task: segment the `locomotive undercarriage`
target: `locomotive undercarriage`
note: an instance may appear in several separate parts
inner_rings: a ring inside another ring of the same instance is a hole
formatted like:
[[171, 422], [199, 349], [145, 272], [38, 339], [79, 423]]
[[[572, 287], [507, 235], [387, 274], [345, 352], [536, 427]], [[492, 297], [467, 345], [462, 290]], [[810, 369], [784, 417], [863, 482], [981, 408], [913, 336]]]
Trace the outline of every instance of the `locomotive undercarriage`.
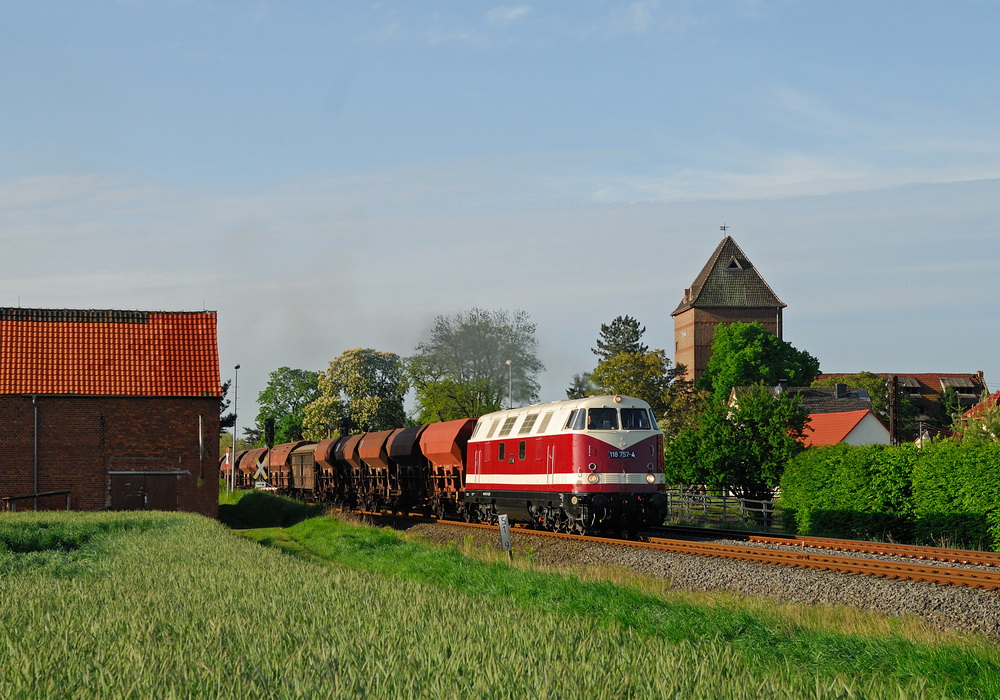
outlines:
[[475, 492], [467, 494], [462, 511], [463, 520], [496, 525], [500, 513], [506, 513], [512, 522], [524, 524], [531, 528], [567, 533], [590, 534], [597, 532], [612, 533], [636, 533], [643, 527], [662, 524], [665, 499], [661, 494], [568, 494]]

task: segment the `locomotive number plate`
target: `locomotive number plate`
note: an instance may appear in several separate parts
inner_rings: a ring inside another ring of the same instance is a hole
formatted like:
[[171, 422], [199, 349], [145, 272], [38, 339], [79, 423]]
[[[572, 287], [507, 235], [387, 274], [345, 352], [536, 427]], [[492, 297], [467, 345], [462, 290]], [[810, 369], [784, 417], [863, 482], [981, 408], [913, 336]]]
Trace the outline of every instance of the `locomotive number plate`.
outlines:
[[636, 458], [637, 455], [635, 451], [609, 451], [608, 454], [609, 458]]

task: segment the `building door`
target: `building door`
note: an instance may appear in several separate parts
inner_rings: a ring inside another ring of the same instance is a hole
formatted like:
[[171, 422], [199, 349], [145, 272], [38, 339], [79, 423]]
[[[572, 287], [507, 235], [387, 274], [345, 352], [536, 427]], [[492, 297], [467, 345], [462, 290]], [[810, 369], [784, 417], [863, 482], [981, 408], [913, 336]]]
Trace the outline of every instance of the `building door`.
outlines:
[[120, 472], [110, 474], [111, 484], [111, 510], [153, 510], [176, 511], [178, 504], [178, 472]]

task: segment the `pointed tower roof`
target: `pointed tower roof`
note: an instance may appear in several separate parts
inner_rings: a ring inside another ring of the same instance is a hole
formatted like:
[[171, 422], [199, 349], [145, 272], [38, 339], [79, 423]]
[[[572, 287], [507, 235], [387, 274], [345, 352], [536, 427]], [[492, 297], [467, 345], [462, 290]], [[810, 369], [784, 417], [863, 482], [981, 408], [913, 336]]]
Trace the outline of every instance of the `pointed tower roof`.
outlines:
[[693, 307], [705, 308], [714, 307], [785, 308], [786, 304], [779, 299], [736, 243], [731, 236], [725, 236], [691, 286], [685, 290], [684, 298], [671, 315], [675, 316]]

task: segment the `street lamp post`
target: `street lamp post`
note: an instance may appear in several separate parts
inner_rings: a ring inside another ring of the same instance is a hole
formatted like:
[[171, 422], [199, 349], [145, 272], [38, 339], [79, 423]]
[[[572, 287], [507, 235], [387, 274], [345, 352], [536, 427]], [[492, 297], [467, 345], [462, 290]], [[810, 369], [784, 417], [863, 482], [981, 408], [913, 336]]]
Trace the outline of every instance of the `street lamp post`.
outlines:
[[512, 407], [512, 362], [509, 358], [504, 362], [508, 367], [508, 387], [509, 391], [508, 400], [508, 408], [511, 409]]
[[233, 435], [232, 456], [230, 480], [230, 491], [235, 490], [235, 475], [236, 465], [237, 443], [238, 398], [238, 371], [240, 368], [240, 364], [236, 364], [234, 370], [235, 370], [234, 385], [234, 420]]

